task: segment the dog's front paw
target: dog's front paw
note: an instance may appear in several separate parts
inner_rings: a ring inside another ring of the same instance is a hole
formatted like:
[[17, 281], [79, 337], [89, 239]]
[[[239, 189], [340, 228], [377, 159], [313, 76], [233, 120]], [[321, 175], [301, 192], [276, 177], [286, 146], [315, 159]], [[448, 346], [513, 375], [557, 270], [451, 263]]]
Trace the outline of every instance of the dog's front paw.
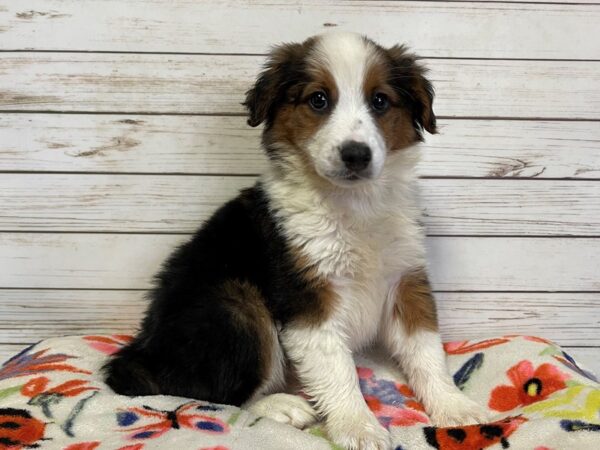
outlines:
[[436, 427], [444, 427], [488, 422], [492, 415], [483, 407], [472, 400], [459, 391], [455, 393], [447, 394], [443, 397], [436, 399], [428, 410], [431, 421]]
[[278, 393], [264, 397], [248, 407], [249, 411], [259, 416], [266, 417], [281, 423], [289, 424], [297, 428], [302, 429], [316, 422], [317, 420], [317, 413], [308, 402], [304, 398], [294, 395], [282, 393]]
[[326, 423], [326, 427], [328, 435], [336, 444], [347, 450], [388, 450], [392, 447], [390, 434], [386, 429], [382, 427], [373, 415], [370, 413], [362, 417], [356, 417], [349, 419], [341, 420], [343, 419], [335, 420], [328, 419]]

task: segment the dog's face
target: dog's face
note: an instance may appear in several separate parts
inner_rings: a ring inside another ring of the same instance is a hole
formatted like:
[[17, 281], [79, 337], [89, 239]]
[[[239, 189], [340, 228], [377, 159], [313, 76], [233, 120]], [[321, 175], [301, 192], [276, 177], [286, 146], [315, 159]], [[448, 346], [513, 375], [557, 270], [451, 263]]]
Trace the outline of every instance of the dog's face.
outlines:
[[433, 91], [431, 84], [424, 76], [425, 69], [416, 62], [415, 56], [398, 46], [386, 49], [359, 35], [347, 33], [331, 33], [311, 38], [301, 44], [287, 44], [275, 48], [254, 87], [248, 91], [245, 105], [249, 111], [249, 124], [254, 127], [265, 121], [263, 143], [271, 160], [280, 167], [299, 169], [328, 180], [335, 185], [346, 187], [377, 178], [381, 173], [389, 154], [407, 147], [422, 139], [422, 129], [435, 133], [435, 117], [432, 109]]

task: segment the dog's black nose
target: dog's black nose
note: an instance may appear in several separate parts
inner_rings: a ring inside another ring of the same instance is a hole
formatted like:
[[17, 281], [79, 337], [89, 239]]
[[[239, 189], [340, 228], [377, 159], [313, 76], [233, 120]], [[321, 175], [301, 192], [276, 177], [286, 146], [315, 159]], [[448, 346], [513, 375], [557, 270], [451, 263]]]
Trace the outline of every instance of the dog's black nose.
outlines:
[[366, 144], [354, 141], [349, 141], [342, 144], [341, 149], [341, 158], [345, 165], [348, 169], [357, 172], [362, 170], [368, 167], [372, 157], [370, 148]]

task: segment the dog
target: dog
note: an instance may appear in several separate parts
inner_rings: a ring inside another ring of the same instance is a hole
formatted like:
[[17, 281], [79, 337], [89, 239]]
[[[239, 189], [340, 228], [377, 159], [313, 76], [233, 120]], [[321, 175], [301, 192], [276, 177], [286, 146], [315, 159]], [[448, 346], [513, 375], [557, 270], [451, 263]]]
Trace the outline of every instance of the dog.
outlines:
[[[331, 439], [345, 449], [386, 449], [391, 447], [390, 436], [368, 408], [360, 392], [352, 354], [379, 341], [405, 373], [412, 388], [437, 426], [478, 422], [485, 418], [485, 411], [457, 388], [446, 368], [433, 297], [426, 270], [423, 229], [415, 190], [418, 147], [424, 132], [435, 133], [434, 93], [423, 66], [404, 46], [383, 47], [368, 38], [353, 33], [335, 32], [275, 47], [244, 102], [252, 128], [264, 123], [262, 143], [270, 164], [257, 183], [220, 208], [193, 236], [166, 261], [150, 295], [151, 303], [138, 335], [105, 365], [106, 383], [117, 393], [128, 395], [169, 394], [246, 407], [257, 414], [302, 428], [321, 418]], [[295, 379], [311, 401], [289, 393]]]

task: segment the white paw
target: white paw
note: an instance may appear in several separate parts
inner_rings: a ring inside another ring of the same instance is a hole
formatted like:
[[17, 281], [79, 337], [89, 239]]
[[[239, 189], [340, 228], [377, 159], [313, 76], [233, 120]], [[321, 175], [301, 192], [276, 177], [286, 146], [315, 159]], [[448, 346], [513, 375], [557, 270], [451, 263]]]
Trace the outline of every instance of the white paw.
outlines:
[[256, 415], [266, 417], [281, 423], [288, 424], [300, 429], [302, 429], [316, 422], [317, 418], [317, 413], [308, 402], [304, 398], [294, 395], [282, 393], [267, 396], [257, 401], [247, 408], [248, 410]]
[[388, 450], [392, 448], [391, 439], [389, 432], [381, 426], [375, 417], [370, 412], [359, 418], [355, 417], [345, 421], [339, 420], [328, 420], [326, 424], [327, 433], [331, 440], [346, 450]]
[[491, 418], [491, 414], [486, 409], [469, 398], [460, 391], [453, 393], [449, 393], [432, 401], [428, 411], [432, 424], [438, 427], [444, 427], [488, 422]]

